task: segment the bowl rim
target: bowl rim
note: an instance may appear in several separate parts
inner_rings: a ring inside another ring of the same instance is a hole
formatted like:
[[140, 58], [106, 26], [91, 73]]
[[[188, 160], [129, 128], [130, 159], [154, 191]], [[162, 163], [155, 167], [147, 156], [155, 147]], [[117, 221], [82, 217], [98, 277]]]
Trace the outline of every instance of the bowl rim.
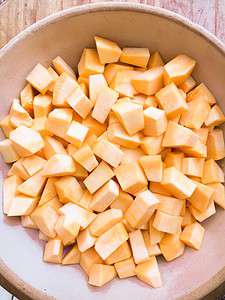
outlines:
[[[47, 25], [52, 24], [67, 18], [96, 12], [107, 11], [135, 11], [141, 13], [150, 14], [162, 17], [187, 28], [211, 43], [225, 58], [225, 45], [214, 35], [199, 25], [178, 14], [162, 8], [144, 4], [124, 2], [102, 2], [98, 3], [86, 4], [69, 8], [50, 15], [38, 21], [25, 29], [13, 38], [4, 46], [0, 50], [0, 60], [13, 48], [16, 47], [17, 43], [21, 42], [29, 36]], [[55, 298], [46, 294], [45, 292], [38, 290], [23, 280], [10, 269], [0, 257], [0, 285], [1, 285], [13, 294], [22, 299], [41, 300], [53, 300]], [[184, 296], [178, 299], [186, 300], [202, 298], [216, 288], [225, 281], [225, 266], [218, 272], [212, 278], [195, 289], [191, 290]]]

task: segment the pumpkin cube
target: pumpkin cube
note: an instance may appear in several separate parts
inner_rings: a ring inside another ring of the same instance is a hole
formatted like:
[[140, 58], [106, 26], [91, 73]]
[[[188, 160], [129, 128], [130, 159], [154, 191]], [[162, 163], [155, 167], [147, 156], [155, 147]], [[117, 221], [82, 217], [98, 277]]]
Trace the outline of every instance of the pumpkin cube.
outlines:
[[94, 248], [91, 248], [85, 251], [86, 252], [81, 253], [80, 258], [80, 265], [82, 268], [86, 273], [88, 275], [92, 266], [95, 264], [99, 264], [103, 263], [103, 261]]
[[119, 186], [115, 181], [111, 180], [110, 180], [102, 186], [93, 196], [92, 203], [91, 201], [90, 208], [93, 210], [98, 212], [102, 212], [111, 205], [111, 204], [119, 194]]
[[156, 52], [153, 52], [150, 57], [149, 61], [148, 66], [149, 69], [162, 66], [164, 65], [164, 63], [160, 54], [157, 50]]
[[218, 105], [214, 105], [209, 112], [206, 120], [205, 121], [205, 125], [208, 126], [216, 126], [220, 125], [225, 122], [225, 116], [224, 114]]
[[87, 188], [92, 195], [95, 192], [107, 182], [114, 176], [114, 174], [112, 170], [106, 163], [102, 161], [97, 167], [98, 168], [94, 169], [84, 181], [84, 183]]
[[66, 140], [67, 140], [71, 143], [77, 147], [80, 147], [84, 141], [87, 135], [89, 128], [82, 124], [76, 121], [72, 121], [67, 131], [65, 136]]
[[57, 234], [57, 235], [61, 240], [63, 244], [64, 245], [68, 245], [74, 243], [75, 239], [78, 235], [80, 229], [80, 225], [73, 220], [68, 217], [64, 216], [60, 216], [57, 221], [56, 225], [55, 226], [55, 230]]
[[83, 190], [76, 178], [72, 176], [65, 176], [61, 178], [60, 178], [54, 182], [55, 186], [60, 202], [64, 203], [65, 204], [69, 202], [71, 202], [78, 203], [81, 198], [83, 194]]
[[142, 167], [146, 176], [149, 181], [157, 182], [161, 182], [162, 178], [163, 170], [163, 165], [161, 157], [161, 155], [150, 155], [146, 156], [142, 156], [139, 160], [140, 164]]
[[72, 77], [76, 78], [76, 76], [73, 70], [65, 61], [62, 57], [58, 56], [54, 59], [53, 59], [52, 63], [53, 63], [54, 68], [59, 75], [60, 75], [65, 72], [66, 73]]
[[151, 69], [144, 72], [143, 72], [132, 79], [132, 83], [136, 91], [143, 94], [148, 95], [155, 95], [162, 87], [163, 89], [163, 76], [164, 68], [162, 67], [154, 67], [156, 68], [151, 68]]
[[211, 105], [216, 103], [216, 99], [215, 98], [211, 92], [206, 86], [204, 83], [202, 83], [200, 84], [187, 94], [187, 102], [193, 101], [193, 100], [201, 98], [209, 104]]
[[134, 65], [134, 66], [146, 68], [150, 57], [149, 49], [145, 48], [123, 48], [122, 51], [120, 58], [120, 61], [127, 64]]
[[210, 159], [205, 161], [203, 172], [202, 181], [203, 184], [213, 183], [224, 182], [224, 174], [221, 168], [213, 159]]
[[166, 260], [167, 261], [171, 261], [180, 256], [183, 255], [185, 246], [183, 242], [180, 239], [180, 234], [178, 233], [174, 234], [165, 234], [163, 238], [160, 243], [160, 247], [162, 254]]
[[184, 82], [191, 74], [196, 64], [196, 61], [188, 56], [183, 54], [180, 54], [171, 60], [166, 64], [164, 66], [165, 70], [164, 77], [164, 83], [167, 84], [173, 82], [178, 85]]
[[158, 206], [159, 202], [159, 201], [149, 190], [145, 190], [145, 191], [138, 193], [135, 199], [132, 203], [127, 210], [125, 214], [125, 218], [132, 227], [136, 228], [140, 228], [143, 224], [147, 223], [154, 212]]
[[225, 156], [225, 147], [223, 131], [222, 129], [216, 128], [218, 129], [214, 129], [209, 132], [207, 142], [207, 158], [210, 159], [219, 160], [224, 158]]
[[28, 75], [26, 79], [32, 86], [42, 94], [44, 95], [47, 92], [48, 88], [53, 81], [53, 80], [47, 69], [42, 65], [38, 63]]
[[89, 172], [90, 172], [98, 166], [98, 162], [90, 146], [88, 145], [83, 145], [82, 147], [77, 150], [73, 156], [74, 159]]
[[95, 40], [98, 53], [100, 62], [103, 64], [109, 63], [113, 63], [119, 61], [120, 56], [122, 51], [121, 51], [120, 47], [116, 43], [112, 41], [101, 37], [95, 36]]
[[196, 222], [192, 224], [186, 226], [180, 236], [181, 241], [186, 245], [196, 250], [199, 250], [201, 247], [203, 240], [205, 229], [198, 223]]
[[133, 194], [135, 194], [140, 191], [147, 187], [147, 180], [143, 172], [138, 164], [139, 163], [128, 163], [130, 164], [125, 164], [121, 165], [116, 168], [115, 169], [115, 175], [123, 191]]
[[122, 223], [118, 223], [108, 230], [98, 238], [95, 244], [95, 249], [100, 256], [104, 260], [108, 257], [126, 241], [127, 241], [129, 237], [125, 228], [123, 224]]
[[144, 118], [143, 109], [141, 105], [126, 101], [124, 101], [114, 105], [112, 109], [114, 112], [116, 116], [123, 126], [128, 133], [128, 134], [132, 135], [143, 129], [144, 129]]
[[165, 112], [162, 110], [154, 107], [150, 107], [144, 110], [144, 135], [147, 136], [159, 136], [163, 134], [166, 130], [167, 126], [167, 120]]
[[204, 158], [198, 158], [188, 157], [184, 157], [182, 161], [182, 171], [185, 175], [197, 177], [202, 177], [203, 175], [203, 171], [205, 160]]
[[42, 171], [42, 175], [47, 177], [64, 176], [69, 175], [73, 175], [73, 174], [76, 170], [75, 164], [73, 160], [69, 155], [60, 154], [56, 154], [50, 158], [47, 162], [45, 166]]
[[62, 264], [64, 265], [68, 265], [77, 264], [80, 262], [80, 252], [77, 245], [74, 245], [65, 255], [62, 260]]
[[117, 273], [118, 273], [119, 278], [126, 278], [131, 277], [136, 275], [135, 270], [135, 264], [133, 260], [133, 258], [129, 258], [122, 261], [115, 263], [115, 266], [114, 264]]
[[136, 230], [134, 231], [129, 233], [129, 239], [131, 247], [134, 260], [136, 264], [138, 264], [146, 261], [149, 260], [148, 250], [147, 249], [141, 230]]
[[104, 285], [116, 277], [116, 272], [114, 266], [112, 266], [101, 264], [94, 264], [90, 269], [89, 274], [89, 278], [88, 283], [91, 285], [95, 286], [100, 287]]
[[118, 262], [122, 261], [131, 257], [131, 250], [129, 245], [127, 241], [126, 241], [109, 256], [106, 258], [105, 263], [108, 264], [114, 264]]
[[153, 225], [156, 229], [163, 232], [175, 234], [175, 233], [179, 233], [181, 230], [182, 217], [178, 216], [170, 215], [161, 211], [158, 210], [156, 213], [154, 220]]
[[91, 49], [85, 48], [82, 53], [82, 55], [78, 65], [78, 71], [80, 76], [82, 76], [86, 77], [93, 74], [99, 74], [104, 72], [104, 64], [101, 63], [96, 49]]
[[21, 106], [19, 101], [18, 99], [14, 99], [9, 114], [10, 122], [13, 127], [17, 127], [23, 125], [31, 128], [33, 121], [31, 117], [27, 111]]
[[190, 92], [196, 85], [196, 82], [192, 76], [189, 77], [182, 82], [179, 86], [179, 88], [183, 90], [186, 93]]
[[28, 111], [28, 113], [32, 115], [33, 111], [33, 106], [34, 92], [32, 86], [28, 83], [23, 89], [20, 93], [20, 98], [22, 107], [26, 110]]
[[45, 246], [44, 255], [43, 259], [45, 262], [59, 264], [62, 262], [63, 249], [63, 245], [60, 239], [56, 238], [58, 239], [52, 239], [47, 242]]
[[120, 190], [119, 192], [119, 196], [111, 203], [110, 207], [116, 209], [122, 210], [123, 214], [127, 210], [133, 201], [133, 197], [127, 193]]

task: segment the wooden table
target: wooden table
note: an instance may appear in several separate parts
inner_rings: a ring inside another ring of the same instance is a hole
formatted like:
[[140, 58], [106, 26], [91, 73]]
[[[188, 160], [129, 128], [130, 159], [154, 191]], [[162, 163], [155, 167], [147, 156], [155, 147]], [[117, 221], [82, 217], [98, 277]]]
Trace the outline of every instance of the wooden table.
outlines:
[[[73, 6], [97, 2], [103, 2], [98, 0], [0, 0], [0, 48], [19, 32], [33, 23], [53, 13]], [[214, 34], [225, 43], [225, 0], [130, 0], [126, 1], [119, 1], [122, 2], [138, 2], [164, 8], [180, 14], [201, 25]], [[225, 300], [225, 285], [221, 285], [219, 288], [203, 299], [206, 300]], [[0, 287], [0, 300], [16, 300], [16, 298], [11, 295]]]

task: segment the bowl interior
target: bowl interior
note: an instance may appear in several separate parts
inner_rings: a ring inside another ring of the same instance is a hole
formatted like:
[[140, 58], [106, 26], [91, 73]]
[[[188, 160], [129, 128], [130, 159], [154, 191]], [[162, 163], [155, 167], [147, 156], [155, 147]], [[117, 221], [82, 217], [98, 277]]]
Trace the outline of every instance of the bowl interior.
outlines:
[[[160, 15], [134, 10], [110, 10], [87, 13], [82, 15], [70, 13], [63, 17], [59, 18], [18, 40], [11, 48], [5, 51], [0, 59], [0, 80], [1, 84], [0, 95], [0, 119], [7, 114], [12, 99], [18, 95], [25, 82], [24, 78], [37, 62], [49, 64], [55, 56], [60, 55], [73, 66], [77, 66], [83, 47], [94, 47], [93, 36], [98, 35], [117, 41], [121, 46], [131, 46], [148, 47], [150, 51], [159, 50], [165, 60], [174, 56], [179, 53], [185, 53], [197, 60], [198, 64], [195, 71], [194, 76], [198, 82], [205, 82], [215, 95], [220, 106], [225, 110], [224, 93], [225, 71], [225, 63], [224, 54], [208, 40], [203, 36], [178, 22]], [[207, 229], [201, 251], [186, 249], [185, 254], [171, 263], [167, 263], [161, 258], [159, 262], [163, 281], [163, 287], [159, 289], [153, 289], [133, 278], [125, 280], [115, 280], [103, 288], [99, 289], [88, 286], [85, 276], [78, 266], [65, 267], [47, 264], [42, 262], [42, 244], [38, 239], [37, 233], [21, 227], [18, 219], [9, 219], [0, 214], [0, 231], [1, 239], [0, 256], [6, 265], [25, 282], [59, 300], [68, 299], [92, 300], [97, 299], [138, 299], [172, 299], [185, 296], [195, 289], [209, 280], [225, 265], [225, 241], [224, 236], [225, 220], [223, 211], [217, 208], [217, 213], [202, 225]], [[1, 160], [0, 167], [5, 175], [7, 168]]]

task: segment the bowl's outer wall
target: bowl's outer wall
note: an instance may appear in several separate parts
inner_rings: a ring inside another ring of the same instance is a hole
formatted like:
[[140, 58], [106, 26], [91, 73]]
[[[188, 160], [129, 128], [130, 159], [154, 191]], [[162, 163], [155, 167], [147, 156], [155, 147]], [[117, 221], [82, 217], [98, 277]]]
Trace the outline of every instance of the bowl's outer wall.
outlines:
[[[195, 78], [206, 83], [213, 92], [222, 108], [224, 109], [225, 60], [222, 53], [212, 44], [199, 34], [178, 23], [162, 17], [141, 12], [129, 11], [105, 11], [89, 14], [69, 17], [57, 22], [47, 25], [18, 43], [0, 59], [0, 119], [7, 114], [12, 99], [18, 96], [21, 89], [25, 83], [24, 78], [36, 63], [40, 62], [47, 65], [55, 56], [60, 55], [72, 65], [76, 67], [83, 47], [94, 47], [93, 38], [95, 34], [117, 41], [121, 46], [132, 46], [147, 47], [152, 51], [158, 49], [164, 58], [168, 59], [179, 53], [186, 53], [198, 61], [195, 73]], [[225, 264], [225, 240], [224, 236], [225, 222], [223, 210], [217, 209], [217, 214], [202, 225], [207, 229], [201, 251], [187, 250], [183, 256], [170, 263], [159, 260], [163, 283], [163, 287], [159, 289], [152, 289], [133, 278], [125, 280], [115, 280], [105, 287], [98, 289], [88, 286], [84, 273], [80, 271], [78, 266], [66, 267], [42, 263], [42, 244], [38, 240], [37, 234], [31, 230], [27, 230], [21, 227], [19, 221], [5, 218], [1, 212], [0, 219], [0, 231], [1, 237], [0, 256], [8, 267], [14, 271], [20, 278], [34, 287], [60, 300], [74, 299], [85, 300], [93, 300], [97, 298], [101, 300], [114, 299], [121, 300], [125, 298], [146, 300], [153, 299], [173, 299], [184, 296], [213, 277]], [[5, 164], [1, 162], [2, 171], [6, 170]]]

